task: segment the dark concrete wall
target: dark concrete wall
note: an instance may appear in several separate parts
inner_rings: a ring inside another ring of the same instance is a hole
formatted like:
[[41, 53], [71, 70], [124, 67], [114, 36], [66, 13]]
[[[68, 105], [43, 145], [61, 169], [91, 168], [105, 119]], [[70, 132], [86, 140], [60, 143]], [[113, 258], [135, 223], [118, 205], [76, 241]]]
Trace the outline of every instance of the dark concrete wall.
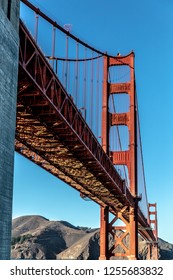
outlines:
[[11, 22], [13, 26], [13, 28], [15, 28], [18, 33], [19, 14], [19, 10], [20, 0], [0, 0], [0, 9], [1, 7], [7, 17]]
[[12, 212], [13, 181], [14, 157], [14, 142], [15, 136], [16, 114], [17, 85], [18, 69], [18, 51], [19, 37], [18, 33], [19, 15], [19, 4], [20, 0], [13, 0], [9, 1], [5, 0], [0, 0], [0, 259], [10, 259], [11, 232]]

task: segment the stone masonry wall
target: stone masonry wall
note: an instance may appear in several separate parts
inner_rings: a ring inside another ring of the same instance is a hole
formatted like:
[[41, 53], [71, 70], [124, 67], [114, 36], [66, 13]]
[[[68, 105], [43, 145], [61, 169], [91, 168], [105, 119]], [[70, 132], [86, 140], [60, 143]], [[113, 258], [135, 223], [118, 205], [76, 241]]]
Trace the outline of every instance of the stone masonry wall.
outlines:
[[18, 33], [19, 11], [19, 4], [20, 0], [0, 0], [0, 260], [5, 259], [10, 259], [11, 239], [12, 206], [13, 186], [14, 153], [15, 126], [16, 122], [16, 109], [17, 89], [18, 67], [18, 51], [19, 37]]

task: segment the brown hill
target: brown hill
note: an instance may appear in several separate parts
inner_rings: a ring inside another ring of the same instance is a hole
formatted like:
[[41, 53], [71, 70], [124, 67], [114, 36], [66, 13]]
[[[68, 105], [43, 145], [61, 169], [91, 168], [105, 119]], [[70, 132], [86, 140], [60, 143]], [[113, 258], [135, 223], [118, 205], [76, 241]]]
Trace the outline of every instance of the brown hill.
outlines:
[[173, 244], [171, 244], [165, 241], [160, 238], [159, 239], [159, 244], [160, 254], [160, 258], [158, 259], [163, 260], [169, 260], [173, 259]]
[[99, 230], [96, 230], [96, 231], [89, 233], [81, 238], [76, 242], [68, 248], [57, 255], [57, 259], [61, 259], [61, 260], [65, 259], [82, 260], [97, 260], [99, 257], [99, 253], [100, 249], [99, 244], [99, 239], [100, 235]]
[[[63, 221], [50, 221], [44, 217], [38, 216], [23, 216], [13, 220], [12, 237], [12, 246], [11, 255], [13, 259], [74, 259], [97, 260], [99, 257], [99, 252], [100, 234], [99, 229], [90, 229], [83, 227], [76, 227], [67, 222]], [[173, 259], [173, 245], [159, 238], [160, 259]], [[146, 258], [147, 250], [146, 242], [140, 238], [139, 250], [140, 258], [145, 259]], [[112, 242], [111, 238], [109, 242]], [[126, 241], [128, 244], [128, 239]]]
[[12, 258], [19, 258], [42, 259], [55, 259], [57, 254], [69, 247], [78, 240], [82, 237], [88, 233], [75, 227], [68, 223], [64, 222], [54, 221], [50, 221], [40, 216], [23, 216], [13, 220], [12, 231], [12, 253], [11, 251]]

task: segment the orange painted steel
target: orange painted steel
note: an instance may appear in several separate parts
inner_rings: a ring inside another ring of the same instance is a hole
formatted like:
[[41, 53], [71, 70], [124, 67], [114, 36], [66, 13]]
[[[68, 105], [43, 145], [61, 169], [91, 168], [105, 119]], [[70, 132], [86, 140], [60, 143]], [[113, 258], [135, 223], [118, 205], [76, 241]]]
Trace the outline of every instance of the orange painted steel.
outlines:
[[[104, 59], [103, 91], [102, 106], [102, 146], [104, 150], [110, 157], [114, 165], [126, 165], [128, 169], [130, 186], [129, 188], [134, 200], [134, 204], [131, 206], [126, 206], [120, 210], [116, 210], [115, 218], [109, 223], [109, 208], [101, 209], [101, 223], [100, 227], [101, 232], [100, 241], [100, 259], [109, 259], [112, 257], [121, 257], [129, 259], [138, 259], [138, 233], [142, 231], [138, 229], [138, 224], [140, 224], [138, 213], [139, 209], [138, 204], [139, 199], [138, 195], [137, 178], [137, 127], [136, 100], [134, 66], [134, 54], [132, 51], [128, 56], [106, 57]], [[128, 126], [129, 132], [129, 150], [125, 151], [110, 151], [109, 144], [109, 135], [110, 127], [114, 125], [124, 125]], [[109, 113], [108, 102], [109, 104], [109, 98], [111, 94], [120, 94], [125, 93], [129, 95], [130, 101], [129, 112], [125, 113]], [[121, 65], [125, 65], [129, 66], [130, 72], [130, 81], [123, 83], [111, 84], [113, 83], [108, 83], [108, 75], [109, 67], [114, 66], [119, 66]], [[124, 224], [124, 226], [119, 226], [113, 225], [120, 219]], [[110, 242], [108, 237], [104, 235], [111, 235], [113, 240], [112, 246], [110, 248]], [[128, 213], [128, 219], [125, 219], [123, 215], [126, 210]], [[154, 230], [155, 239], [157, 237], [156, 229]], [[144, 236], [143, 231], [142, 234], [147, 241], [149, 236]], [[116, 230], [119, 230], [119, 236], [116, 235]], [[150, 226], [153, 221], [149, 221]], [[129, 244], [127, 247], [127, 238]]]
[[153, 231], [156, 238], [156, 241], [148, 242], [148, 253], [147, 258], [150, 259], [157, 260], [159, 258], [158, 245], [158, 236], [157, 219], [157, 205], [156, 203], [152, 204], [150, 203], [148, 204], [149, 210], [149, 223]]
[[[131, 232], [137, 225], [136, 218], [141, 227], [140, 232], [148, 241], [156, 241], [154, 233], [151, 229], [149, 223], [139, 208], [135, 207], [136, 203], [135, 177], [134, 170], [130, 168], [130, 179], [132, 183], [130, 191], [126, 186], [124, 182], [114, 167], [114, 162], [110, 161], [109, 146], [108, 124], [110, 121], [110, 116], [107, 109], [108, 103], [108, 98], [103, 96], [104, 101], [102, 114], [103, 120], [103, 148], [99, 143], [77, 108], [56, 75], [34, 40], [22, 22], [20, 22], [19, 74], [18, 85], [17, 111], [16, 128], [16, 140], [15, 147], [16, 151], [27, 158], [62, 180], [77, 190], [83, 195], [88, 197], [97, 203], [102, 207], [101, 212], [101, 237], [101, 242], [108, 243], [108, 232], [113, 232], [111, 227], [116, 220], [108, 222], [108, 214], [111, 213], [116, 217], [120, 217], [124, 222], [127, 228], [127, 232]], [[132, 55], [120, 59], [106, 57], [104, 61], [109, 61], [109, 65], [116, 63], [122, 64], [122, 59], [128, 63]], [[101, 256], [108, 259], [108, 251], [105, 244], [101, 249]], [[134, 143], [131, 140], [130, 156], [135, 162]], [[103, 90], [106, 94], [108, 90], [108, 84], [104, 82]], [[128, 121], [124, 122], [128, 125], [133, 117], [131, 112], [128, 116]], [[136, 257], [136, 251], [131, 249], [130, 253], [132, 258]], [[112, 116], [112, 123], [115, 122], [116, 116]], [[132, 91], [132, 85], [128, 86], [128, 90]], [[105, 69], [105, 82], [108, 76]], [[133, 136], [134, 127], [130, 127]], [[135, 234], [132, 238], [136, 238]], [[113, 152], [113, 159], [115, 155]]]

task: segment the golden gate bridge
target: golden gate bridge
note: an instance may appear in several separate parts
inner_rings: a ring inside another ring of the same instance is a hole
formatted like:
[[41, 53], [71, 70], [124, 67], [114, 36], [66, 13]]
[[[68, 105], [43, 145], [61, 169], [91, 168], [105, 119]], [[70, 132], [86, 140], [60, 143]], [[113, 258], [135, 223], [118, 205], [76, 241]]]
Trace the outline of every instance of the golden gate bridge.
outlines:
[[[158, 259], [158, 247], [157, 214], [156, 203], [152, 204], [148, 203], [143, 160], [135, 75], [134, 51], [125, 56], [118, 54], [114, 56], [103, 52], [87, 44], [72, 34], [70, 24], [62, 27], [27, 0], [21, 0], [27, 7], [31, 17], [29, 23], [24, 23], [20, 20], [19, 37], [20, 35], [18, 85], [15, 147], [16, 151], [79, 191], [82, 197], [91, 199], [100, 205], [100, 259], [109, 259], [113, 257], [124, 257], [128, 259], [138, 259], [138, 241], [139, 235], [147, 241], [148, 247], [148, 259]], [[109, 245], [109, 235], [111, 235], [114, 241], [110, 249]], [[45, 28], [49, 31], [45, 38]], [[129, 241], [127, 246], [127, 237]]]

